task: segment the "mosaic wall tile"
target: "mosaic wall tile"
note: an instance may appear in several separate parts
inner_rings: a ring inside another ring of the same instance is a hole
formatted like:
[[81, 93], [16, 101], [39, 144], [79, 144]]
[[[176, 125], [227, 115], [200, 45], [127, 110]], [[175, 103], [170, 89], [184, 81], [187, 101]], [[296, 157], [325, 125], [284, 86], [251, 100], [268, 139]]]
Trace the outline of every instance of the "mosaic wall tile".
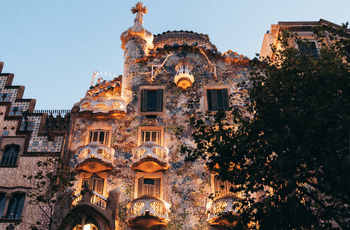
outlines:
[[7, 76], [0, 76], [0, 91], [4, 88], [7, 78]]
[[27, 110], [29, 106], [29, 102], [16, 102], [12, 103], [12, 106], [10, 110], [9, 115], [22, 115], [22, 112]]
[[18, 90], [19, 89], [2, 89], [0, 92], [0, 103], [1, 101], [8, 102], [14, 102], [16, 98]]
[[[38, 116], [30, 116], [28, 117], [27, 126], [27, 130], [31, 130], [32, 134], [30, 139], [28, 148], [28, 152], [60, 152], [62, 147], [63, 137], [64, 136], [56, 136], [53, 142], [48, 140], [48, 136], [38, 136], [38, 133], [41, 120], [42, 117]], [[25, 122], [23, 118], [22, 123], [21, 130], [25, 131]]]

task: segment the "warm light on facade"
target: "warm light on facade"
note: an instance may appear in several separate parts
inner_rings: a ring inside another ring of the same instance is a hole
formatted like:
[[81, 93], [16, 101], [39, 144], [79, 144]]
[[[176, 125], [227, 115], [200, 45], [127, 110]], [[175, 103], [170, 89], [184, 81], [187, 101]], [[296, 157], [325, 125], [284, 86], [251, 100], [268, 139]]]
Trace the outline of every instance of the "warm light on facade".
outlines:
[[194, 78], [191, 72], [193, 68], [191, 64], [185, 59], [181, 59], [175, 69], [177, 72], [176, 76], [175, 74], [174, 82], [177, 86], [183, 89], [187, 89], [187, 88], [191, 87], [194, 81]]

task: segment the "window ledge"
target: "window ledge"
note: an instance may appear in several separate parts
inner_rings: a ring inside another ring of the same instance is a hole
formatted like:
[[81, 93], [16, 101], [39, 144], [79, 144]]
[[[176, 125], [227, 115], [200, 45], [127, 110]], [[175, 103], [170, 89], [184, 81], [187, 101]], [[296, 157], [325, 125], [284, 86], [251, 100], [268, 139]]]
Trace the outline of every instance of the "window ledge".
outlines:
[[18, 223], [22, 222], [22, 219], [9, 219], [5, 217], [1, 217], [0, 219], [0, 223]]
[[[17, 165], [0, 165], [0, 168], [16, 168], [19, 166]], [[0, 219], [2, 219], [1, 217]]]

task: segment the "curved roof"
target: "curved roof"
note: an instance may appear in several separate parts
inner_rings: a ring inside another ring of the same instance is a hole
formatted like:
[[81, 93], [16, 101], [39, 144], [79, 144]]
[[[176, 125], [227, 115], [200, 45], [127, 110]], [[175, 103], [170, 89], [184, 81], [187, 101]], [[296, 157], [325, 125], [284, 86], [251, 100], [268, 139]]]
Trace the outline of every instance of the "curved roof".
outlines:
[[187, 31], [174, 31], [170, 32], [170, 31], [165, 33], [154, 36], [153, 45], [154, 43], [154, 49], [161, 48], [162, 48], [166, 45], [172, 46], [175, 42], [179, 45], [184, 45], [182, 44], [187, 43], [189, 45], [196, 43], [200, 46], [202, 46], [206, 47], [206, 49], [214, 50], [215, 49], [213, 45], [210, 41], [208, 35], [200, 34]]

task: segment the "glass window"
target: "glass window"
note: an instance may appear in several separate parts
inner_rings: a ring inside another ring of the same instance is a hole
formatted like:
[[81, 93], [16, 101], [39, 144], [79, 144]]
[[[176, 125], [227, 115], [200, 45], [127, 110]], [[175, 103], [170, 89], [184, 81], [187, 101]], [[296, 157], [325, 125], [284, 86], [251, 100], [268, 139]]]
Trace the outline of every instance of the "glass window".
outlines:
[[5, 212], [4, 208], [5, 210], [6, 200], [6, 196], [5, 198], [6, 193], [0, 193], [0, 218], [2, 217]]
[[160, 178], [139, 178], [138, 181], [138, 197], [140, 197], [144, 195], [150, 195], [159, 198], [160, 196]]
[[108, 131], [104, 130], [94, 130], [90, 132], [90, 142], [98, 142], [104, 145], [108, 145]]
[[159, 145], [161, 145], [161, 130], [142, 130], [141, 133], [141, 144], [148, 141], [152, 141]]
[[208, 89], [207, 92], [207, 97], [208, 109], [209, 111], [228, 110], [229, 108], [228, 95], [228, 91], [225, 87], [225, 89]]
[[214, 179], [214, 185], [215, 193], [216, 197], [224, 196], [225, 195], [231, 192], [230, 191], [230, 190], [233, 185], [231, 182], [225, 181]]
[[9, 145], [5, 146], [5, 150], [3, 155], [1, 161], [0, 165], [5, 166], [12, 166], [16, 165], [19, 153], [19, 151], [20, 147], [17, 145], [11, 144], [13, 145]]
[[6, 217], [9, 219], [20, 219], [22, 215], [23, 208], [25, 199], [25, 193], [13, 193], [8, 208]]
[[299, 46], [299, 50], [300, 54], [305, 54], [309, 56], [317, 58], [318, 56], [318, 51], [316, 43], [316, 41], [308, 41], [301, 43]]
[[153, 90], [147, 89], [142, 89], [141, 94], [141, 112], [162, 112], [163, 110], [163, 89], [157, 89]]
[[88, 188], [91, 189], [96, 192], [102, 195], [103, 195], [104, 181], [104, 179], [97, 176], [98, 175], [94, 175], [90, 178], [84, 178], [82, 182], [82, 185], [86, 184], [90, 187]]

